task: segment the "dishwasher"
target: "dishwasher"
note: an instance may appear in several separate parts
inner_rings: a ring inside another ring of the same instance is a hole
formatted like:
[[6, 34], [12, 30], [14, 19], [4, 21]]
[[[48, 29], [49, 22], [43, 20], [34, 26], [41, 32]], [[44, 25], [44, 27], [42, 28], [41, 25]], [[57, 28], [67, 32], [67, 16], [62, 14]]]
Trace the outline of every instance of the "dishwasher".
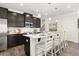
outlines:
[[30, 56], [30, 38], [28, 37], [23, 36], [24, 40], [24, 47], [25, 55]]

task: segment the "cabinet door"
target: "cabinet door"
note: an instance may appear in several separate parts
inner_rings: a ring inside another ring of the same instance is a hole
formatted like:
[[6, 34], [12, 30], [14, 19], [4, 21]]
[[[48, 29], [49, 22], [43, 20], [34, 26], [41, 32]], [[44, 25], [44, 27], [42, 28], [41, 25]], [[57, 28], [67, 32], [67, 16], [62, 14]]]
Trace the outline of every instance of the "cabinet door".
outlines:
[[18, 34], [11, 34], [13, 35], [8, 35], [7, 38], [7, 44], [8, 48], [9, 48], [20, 45], [24, 44], [24, 37], [22, 35]]
[[16, 45], [19, 45], [24, 44], [24, 36], [23, 38], [22, 34], [16, 34], [15, 37], [15, 41]]
[[5, 8], [0, 7], [0, 18], [7, 19], [7, 11], [9, 11]]
[[18, 14], [17, 17], [17, 21], [16, 19], [17, 24], [16, 22], [17, 27], [24, 27], [24, 22], [25, 24], [24, 19], [24, 15], [22, 14]]
[[7, 46], [8, 48], [12, 47], [16, 45], [15, 43], [15, 39], [14, 36], [16, 35], [8, 35], [7, 38]]
[[9, 12], [8, 13], [8, 26], [11, 27], [16, 27], [17, 23], [16, 21], [17, 19], [17, 13]]
[[33, 27], [36, 28], [40, 28], [40, 19], [38, 18], [34, 18], [33, 21]]
[[32, 18], [32, 14], [26, 13], [24, 13], [24, 17], [26, 22], [30, 22]]
[[37, 24], [36, 23], [36, 19], [33, 19], [33, 27], [36, 28]]
[[37, 19], [36, 22], [36, 28], [40, 28], [40, 23], [41, 23], [40, 19]]
[[11, 27], [24, 27], [24, 15], [22, 14], [17, 13], [13, 12], [10, 12], [9, 10], [8, 15], [8, 26]]
[[33, 23], [33, 21], [32, 17], [25, 17], [25, 22], [28, 22]]

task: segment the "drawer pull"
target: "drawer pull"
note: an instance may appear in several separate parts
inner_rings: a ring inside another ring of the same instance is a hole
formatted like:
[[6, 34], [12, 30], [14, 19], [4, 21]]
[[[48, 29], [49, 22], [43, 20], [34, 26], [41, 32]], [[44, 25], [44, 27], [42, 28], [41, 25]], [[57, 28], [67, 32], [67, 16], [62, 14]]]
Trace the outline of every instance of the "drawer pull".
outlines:
[[38, 42], [40, 42], [41, 38], [38, 38]]
[[52, 38], [52, 36], [49, 37]]
[[25, 41], [28, 42], [28, 40]]

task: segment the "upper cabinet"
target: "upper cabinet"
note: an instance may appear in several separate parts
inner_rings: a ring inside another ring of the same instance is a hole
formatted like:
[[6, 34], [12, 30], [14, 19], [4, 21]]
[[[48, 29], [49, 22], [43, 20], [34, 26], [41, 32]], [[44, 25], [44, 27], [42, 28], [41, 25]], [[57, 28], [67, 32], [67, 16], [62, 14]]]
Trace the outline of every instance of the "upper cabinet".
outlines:
[[14, 12], [8, 11], [8, 26], [11, 27], [24, 27], [24, 16], [25, 15], [21, 14]]
[[24, 19], [24, 15], [22, 14], [18, 14], [17, 16], [17, 20], [16, 23], [17, 21], [17, 26], [20, 27], [24, 27], [24, 23], [25, 23]]
[[33, 17], [33, 15], [28, 13], [21, 14], [16, 12], [8, 11], [8, 9], [0, 7], [0, 18], [7, 19], [7, 23], [8, 27], [25, 27], [25, 22], [32, 24], [32, 27], [35, 28], [40, 28], [41, 19], [36, 17]]
[[37, 18], [36, 22], [37, 26], [35, 27], [40, 28], [41, 26], [41, 19], [39, 18]]
[[25, 18], [25, 22], [29, 22], [32, 23], [33, 22], [32, 18], [32, 14], [26, 13], [24, 13], [24, 18], [25, 16], [24, 20]]
[[0, 18], [7, 19], [7, 13], [8, 9], [1, 7], [0, 8]]
[[33, 17], [33, 27], [38, 28], [40, 28], [41, 24], [41, 19], [39, 18]]
[[25, 20], [25, 22], [29, 22], [33, 24], [33, 28], [40, 28], [41, 19], [36, 17], [32, 17], [34, 16], [31, 14], [26, 13], [24, 14]]

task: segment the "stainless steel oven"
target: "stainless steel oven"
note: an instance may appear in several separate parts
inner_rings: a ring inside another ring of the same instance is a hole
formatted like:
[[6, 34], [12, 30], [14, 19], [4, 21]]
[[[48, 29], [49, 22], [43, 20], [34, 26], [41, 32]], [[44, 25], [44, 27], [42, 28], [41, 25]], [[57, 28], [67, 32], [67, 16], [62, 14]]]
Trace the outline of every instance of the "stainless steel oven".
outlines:
[[33, 26], [33, 23], [29, 22], [25, 22], [25, 27], [30, 28], [34, 27]]

